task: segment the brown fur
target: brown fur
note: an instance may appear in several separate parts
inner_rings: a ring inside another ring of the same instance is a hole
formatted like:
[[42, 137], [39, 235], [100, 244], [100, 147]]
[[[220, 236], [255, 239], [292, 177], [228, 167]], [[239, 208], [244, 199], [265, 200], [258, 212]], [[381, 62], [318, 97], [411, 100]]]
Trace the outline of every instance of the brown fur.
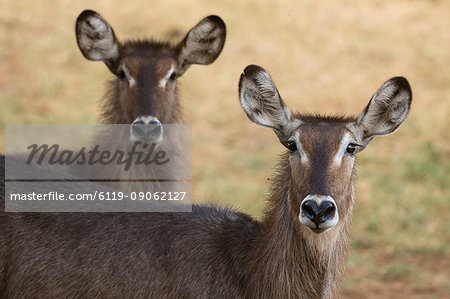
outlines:
[[[333, 191], [334, 197], [340, 206], [341, 216], [338, 226], [320, 235], [316, 235], [307, 228], [301, 226], [298, 220], [300, 201], [310, 192], [312, 172], [311, 164], [303, 165], [295, 155], [285, 153], [282, 157], [279, 173], [275, 178], [272, 188], [272, 192], [262, 224], [264, 228], [263, 233], [256, 238], [248, 256], [250, 266], [245, 269], [244, 276], [247, 281], [246, 296], [250, 298], [273, 298], [281, 296], [285, 298], [328, 298], [335, 295], [343, 270], [351, 219], [351, 211], [353, 207], [353, 196], [354, 170], [350, 169], [349, 181], [339, 179], [326, 183]], [[337, 149], [335, 140], [339, 140], [344, 129], [340, 123], [345, 119], [338, 119], [337, 125], [327, 122], [326, 118], [315, 117], [309, 125], [303, 125], [302, 131], [304, 151], [311, 156], [314, 152], [314, 147], [321, 143], [326, 143], [331, 157]], [[338, 173], [329, 174], [330, 177], [340, 177], [341, 168]], [[302, 119], [302, 115], [294, 115], [295, 119]], [[323, 125], [313, 125], [314, 122], [323, 123]]]
[[109, 81], [107, 91], [101, 104], [101, 119], [103, 123], [110, 124], [130, 124], [139, 116], [147, 114], [157, 117], [164, 124], [173, 124], [182, 123], [182, 114], [180, 102], [177, 95], [177, 86], [176, 81], [171, 84], [168, 84], [166, 89], [163, 89], [158, 86], [158, 81], [164, 77], [172, 64], [176, 61], [172, 53], [174, 52], [173, 46], [167, 43], [161, 43], [149, 41], [130, 41], [121, 46], [123, 57], [119, 63], [126, 65], [131, 75], [136, 81], [136, 88], [130, 88], [128, 82], [115, 78]]

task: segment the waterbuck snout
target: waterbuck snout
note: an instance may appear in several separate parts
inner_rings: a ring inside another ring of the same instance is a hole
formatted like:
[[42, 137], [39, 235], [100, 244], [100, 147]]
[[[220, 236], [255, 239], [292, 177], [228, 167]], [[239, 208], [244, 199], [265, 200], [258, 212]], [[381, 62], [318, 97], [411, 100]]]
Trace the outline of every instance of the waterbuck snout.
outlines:
[[141, 140], [146, 142], [161, 143], [163, 136], [163, 127], [160, 121], [155, 117], [138, 117], [132, 124], [130, 130], [131, 141], [137, 141]]
[[151, 40], [129, 40], [121, 43], [116, 36], [110, 24], [96, 12], [91, 10], [84, 10], [76, 20], [76, 34], [78, 46], [86, 59], [96, 61], [103, 61], [116, 78], [110, 81], [110, 86], [106, 95], [102, 116], [104, 123], [115, 124], [130, 124], [131, 140], [135, 141], [147, 137], [148, 130], [152, 130], [152, 142], [160, 142], [163, 137], [162, 124], [169, 124], [180, 123], [181, 119], [180, 105], [177, 96], [177, 79], [193, 64], [207, 65], [215, 61], [223, 49], [226, 36], [226, 26], [220, 17], [212, 15], [205, 18], [190, 30], [182, 41], [176, 44]]
[[333, 198], [329, 196], [317, 195], [308, 195], [302, 202], [300, 206], [300, 213], [299, 218], [301, 223], [309, 228], [313, 231], [318, 233], [322, 232], [338, 223], [339, 217], [336, 204]]

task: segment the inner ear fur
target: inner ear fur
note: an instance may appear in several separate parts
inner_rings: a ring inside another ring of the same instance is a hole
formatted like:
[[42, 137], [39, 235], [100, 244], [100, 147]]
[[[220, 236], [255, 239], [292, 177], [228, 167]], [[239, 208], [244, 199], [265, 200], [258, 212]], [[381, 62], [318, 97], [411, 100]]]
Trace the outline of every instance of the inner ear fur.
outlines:
[[249, 119], [256, 124], [273, 129], [281, 141], [285, 141], [291, 130], [292, 123], [289, 109], [284, 103], [276, 87], [268, 73], [261, 67], [254, 65], [248, 65], [245, 69], [240, 78], [239, 87], [239, 96], [241, 105]]
[[190, 65], [195, 64], [205, 65], [210, 64], [215, 61], [220, 54], [224, 46], [226, 38], [226, 27], [224, 22], [219, 16], [211, 15], [202, 20], [188, 32], [186, 36], [176, 48], [176, 54], [178, 57], [178, 72], [180, 76], [182, 74], [188, 69]]
[[402, 123], [406, 118], [410, 109], [412, 98], [412, 93], [411, 88], [407, 80], [403, 77], [394, 77], [385, 82], [377, 92], [373, 96], [364, 110], [359, 116], [356, 123], [356, 128], [364, 147], [376, 136], [389, 134], [395, 131]]
[[119, 43], [115, 35], [113, 28], [96, 12], [92, 10], [84, 10], [78, 17], [76, 21], [75, 32], [76, 30], [77, 43], [84, 57], [89, 60], [96, 61], [102, 61], [114, 72], [115, 65], [119, 57]]

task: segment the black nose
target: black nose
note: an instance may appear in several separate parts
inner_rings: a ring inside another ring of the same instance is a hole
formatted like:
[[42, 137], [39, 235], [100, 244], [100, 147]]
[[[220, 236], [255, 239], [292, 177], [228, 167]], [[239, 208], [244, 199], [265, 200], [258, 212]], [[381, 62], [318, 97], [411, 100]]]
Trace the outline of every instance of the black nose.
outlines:
[[318, 207], [315, 201], [311, 200], [306, 200], [302, 205], [302, 212], [304, 213], [305, 217], [309, 219], [318, 226], [321, 223], [331, 219], [334, 217], [336, 211], [336, 207], [334, 203], [330, 201], [323, 201]]
[[162, 133], [162, 127], [160, 122], [152, 120], [147, 124], [144, 121], [140, 120], [139, 121], [135, 121], [131, 126], [131, 134], [135, 137], [142, 140], [147, 140], [156, 139], [160, 138], [160, 137]]

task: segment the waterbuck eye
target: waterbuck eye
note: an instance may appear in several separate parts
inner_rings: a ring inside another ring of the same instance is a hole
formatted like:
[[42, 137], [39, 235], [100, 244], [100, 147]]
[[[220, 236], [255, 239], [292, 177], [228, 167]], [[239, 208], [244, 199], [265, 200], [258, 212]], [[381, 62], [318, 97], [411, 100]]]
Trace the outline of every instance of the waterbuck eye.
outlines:
[[176, 80], [177, 76], [175, 72], [172, 72], [171, 77], [170, 75], [169, 80], [173, 81]]
[[118, 78], [122, 80], [124, 80], [127, 76], [124, 70], [119, 70], [118, 74]]
[[292, 152], [297, 150], [297, 146], [295, 141], [291, 140], [289, 141], [281, 143], [286, 147], [286, 148]]
[[346, 151], [349, 154], [354, 154], [356, 150], [356, 147], [359, 145], [355, 144], [352, 143], [348, 145]]

